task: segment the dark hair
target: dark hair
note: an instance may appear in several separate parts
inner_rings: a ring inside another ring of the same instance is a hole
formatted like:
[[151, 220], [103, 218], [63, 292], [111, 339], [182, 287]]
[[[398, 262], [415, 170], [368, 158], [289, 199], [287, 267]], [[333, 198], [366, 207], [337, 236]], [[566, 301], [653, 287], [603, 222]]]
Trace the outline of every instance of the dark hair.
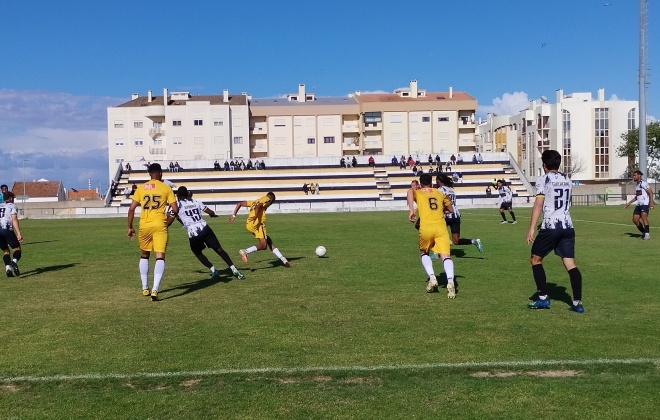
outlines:
[[272, 198], [272, 201], [275, 201], [276, 197], [274, 193], [269, 191], [266, 195]]
[[554, 150], [547, 150], [542, 153], [541, 160], [548, 170], [558, 170], [560, 166], [561, 162], [561, 155], [558, 151]]
[[424, 173], [419, 177], [419, 181], [421, 185], [428, 186], [432, 185], [432, 178], [431, 174], [428, 173]]
[[162, 172], [162, 168], [160, 164], [158, 163], [153, 163], [148, 166], [147, 171], [150, 174], [158, 172]]
[[645, 175], [641, 172], [642, 171], [637, 170], [633, 172], [633, 174], [637, 174], [641, 176]]
[[453, 185], [453, 180], [447, 175], [443, 173], [439, 173], [436, 178], [436, 180], [449, 187], [452, 187]]
[[8, 190], [8, 186], [6, 184], [2, 184], [1, 186], [0, 184], [0, 189], [1, 189], [3, 188]]
[[181, 186], [177, 189], [177, 193], [176, 194], [179, 199], [187, 199], [189, 198], [189, 194], [188, 190], [185, 186]]

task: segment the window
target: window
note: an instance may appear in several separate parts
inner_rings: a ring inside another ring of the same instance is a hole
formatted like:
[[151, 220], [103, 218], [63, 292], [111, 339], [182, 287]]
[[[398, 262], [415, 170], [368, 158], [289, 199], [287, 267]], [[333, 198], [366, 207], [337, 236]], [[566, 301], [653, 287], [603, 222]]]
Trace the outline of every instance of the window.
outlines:
[[363, 120], [364, 118], [364, 123], [378, 123], [382, 122], [382, 117], [381, 112], [365, 112], [364, 115]]
[[286, 126], [285, 121], [284, 119], [275, 119], [274, 122], [274, 126], [277, 127], [284, 127]]
[[116, 158], [115, 161], [115, 163], [122, 163], [124, 159], [122, 158]]
[[133, 140], [136, 147], [142, 147], [144, 142], [143, 143], [143, 139], [137, 138]]
[[219, 126], [223, 126], [223, 119], [219, 118], [221, 119], [215, 119], [214, 122], [214, 126], [218, 127]]
[[390, 117], [390, 123], [401, 123], [402, 121], [402, 115], [400, 114], [391, 114]]
[[124, 128], [124, 126], [123, 121], [115, 121], [114, 124], [114, 128]]
[[335, 138], [334, 136], [330, 136], [328, 137], [324, 137], [324, 142], [325, 144], [330, 143], [335, 143]]
[[143, 128], [143, 122], [141, 121], [134, 121], [134, 128]]
[[609, 178], [609, 156], [610, 152], [609, 147], [609, 108], [595, 108], [594, 113], [595, 130], [594, 135], [595, 178], [600, 179], [605, 178]]
[[294, 126], [302, 126], [303, 124], [303, 119], [300, 117], [294, 117], [293, 123], [294, 121]]
[[564, 172], [570, 172], [571, 162], [571, 117], [570, 112], [566, 110], [562, 110], [562, 132], [563, 154], [562, 159]]
[[173, 140], [173, 144], [176, 145], [181, 145], [182, 143], [182, 138], [180, 137], [174, 137]]
[[181, 120], [173, 120], [172, 122], [173, 126], [181, 126], [182, 124]]
[[439, 121], [437, 122], [447, 122], [449, 121], [449, 117], [447, 116], [439, 116], [437, 120]]
[[124, 140], [122, 139], [119, 139], [115, 140], [115, 146], [124, 146]]
[[315, 138], [308, 138], [307, 140], [307, 144], [315, 144]]
[[158, 121], [154, 121], [152, 125], [154, 129], [155, 128], [161, 128], [162, 126], [162, 122]]
[[194, 122], [194, 126], [202, 126], [203, 124], [203, 120], [201, 119], [195, 119]]
[[430, 117], [428, 116], [422, 116], [422, 122], [430, 122]]
[[233, 144], [243, 144], [243, 137], [234, 137], [233, 140]]
[[156, 146], [161, 146], [163, 144], [162, 139], [163, 138], [158, 138], [153, 140], [153, 145]]
[[628, 131], [633, 130], [636, 128], [635, 113], [636, 109], [634, 108], [630, 110], [628, 114]]
[[415, 123], [419, 121], [418, 114], [412, 113], [410, 114], [409, 115], [409, 120], [411, 123]]

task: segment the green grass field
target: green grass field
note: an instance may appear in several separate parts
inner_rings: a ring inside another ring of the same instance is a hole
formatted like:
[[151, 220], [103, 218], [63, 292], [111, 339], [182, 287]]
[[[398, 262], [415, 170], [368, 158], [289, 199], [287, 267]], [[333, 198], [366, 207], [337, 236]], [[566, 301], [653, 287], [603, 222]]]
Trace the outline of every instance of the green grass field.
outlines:
[[[445, 292], [425, 294], [425, 275], [416, 249], [417, 233], [402, 212], [269, 215], [268, 231], [293, 267], [286, 270], [270, 251], [252, 254], [248, 265], [242, 263], [237, 251], [255, 242], [244, 228], [244, 213], [235, 224], [226, 224], [226, 217], [207, 220], [247, 279], [234, 281], [227, 269], [219, 282], [211, 281], [205, 268], [191, 254], [184, 229], [172, 227], [160, 302], [152, 302], [140, 295], [137, 242], [126, 240], [126, 219], [26, 220], [20, 222], [25, 239], [20, 278], [0, 279], [0, 418], [532, 418], [657, 418], [660, 405], [660, 276], [658, 272], [660, 229], [652, 228], [650, 241], [642, 241], [630, 221], [632, 211], [609, 207], [573, 207], [572, 212], [577, 231], [577, 263], [584, 276], [584, 315], [567, 311], [571, 285], [558, 257], [551, 255], [544, 262], [554, 301], [550, 310], [534, 311], [525, 308], [535, 288], [529, 265], [529, 247], [525, 242], [530, 209], [517, 209], [518, 225], [501, 225], [497, 209], [463, 211], [463, 237], [481, 237], [486, 251], [480, 255], [473, 246], [452, 248], [459, 287], [456, 300], [447, 300]], [[328, 248], [327, 258], [316, 258], [314, 248], [321, 244]], [[211, 261], [224, 270], [222, 259], [206, 250]]]

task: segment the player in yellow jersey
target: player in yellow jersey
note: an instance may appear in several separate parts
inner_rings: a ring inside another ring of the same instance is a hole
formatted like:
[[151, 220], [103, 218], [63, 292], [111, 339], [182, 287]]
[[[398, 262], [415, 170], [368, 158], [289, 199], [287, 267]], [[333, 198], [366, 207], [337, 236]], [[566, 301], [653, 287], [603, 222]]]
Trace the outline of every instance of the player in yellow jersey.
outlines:
[[281, 260], [285, 267], [289, 268], [291, 263], [282, 255], [278, 248], [274, 245], [271, 237], [267, 235], [265, 223], [266, 219], [266, 211], [275, 200], [275, 194], [269, 191], [266, 195], [256, 200], [248, 201], [242, 201], [237, 204], [233, 213], [229, 219], [230, 224], [234, 221], [239, 210], [243, 207], [249, 207], [249, 212], [246, 224], [246, 228], [258, 241], [257, 245], [239, 251], [243, 262], [247, 263], [247, 255], [254, 252], [264, 250], [268, 248]]
[[[162, 182], [162, 169], [159, 163], [153, 163], [148, 166], [148, 172], [151, 179], [137, 188], [132, 198], [128, 213], [128, 238], [133, 239], [135, 232], [133, 225], [136, 207], [141, 206], [141, 212], [139, 224], [138, 243], [141, 250], [141, 258], [139, 264], [139, 269], [142, 285], [142, 296], [150, 296], [153, 301], [159, 300], [158, 291], [165, 268], [165, 255], [168, 239], [168, 227], [178, 212], [178, 206], [172, 188]], [[153, 286], [150, 292], [148, 284], [149, 260], [151, 250], [155, 253], [156, 257]], [[166, 210], [169, 204], [172, 215], [168, 215]]]
[[444, 212], [454, 212], [450, 199], [437, 189], [432, 187], [432, 175], [427, 173], [420, 176], [419, 181], [420, 185], [419, 189], [410, 188], [407, 194], [407, 201], [409, 209], [409, 220], [414, 223], [416, 219], [414, 204], [416, 204], [419, 215], [419, 247], [421, 255], [421, 262], [429, 278], [426, 291], [430, 293], [438, 290], [438, 283], [433, 268], [432, 261], [428, 254], [432, 250], [438, 254], [442, 260], [444, 269], [447, 276], [447, 290], [448, 298], [453, 299], [456, 295], [454, 280], [454, 265], [450, 255], [450, 242], [444, 217]]

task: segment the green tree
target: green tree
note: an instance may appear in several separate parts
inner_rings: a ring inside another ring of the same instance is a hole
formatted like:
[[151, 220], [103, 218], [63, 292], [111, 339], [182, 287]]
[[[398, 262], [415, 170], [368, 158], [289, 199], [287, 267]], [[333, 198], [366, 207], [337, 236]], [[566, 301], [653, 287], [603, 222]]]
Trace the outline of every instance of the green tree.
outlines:
[[[644, 174], [656, 179], [660, 173], [660, 120], [647, 125], [647, 154], [648, 156], [649, 174]], [[635, 129], [621, 135], [623, 142], [616, 150], [618, 157], [628, 157], [628, 164], [626, 177], [630, 177], [633, 171], [638, 170], [639, 158], [638, 154], [639, 148], [639, 130]]]

